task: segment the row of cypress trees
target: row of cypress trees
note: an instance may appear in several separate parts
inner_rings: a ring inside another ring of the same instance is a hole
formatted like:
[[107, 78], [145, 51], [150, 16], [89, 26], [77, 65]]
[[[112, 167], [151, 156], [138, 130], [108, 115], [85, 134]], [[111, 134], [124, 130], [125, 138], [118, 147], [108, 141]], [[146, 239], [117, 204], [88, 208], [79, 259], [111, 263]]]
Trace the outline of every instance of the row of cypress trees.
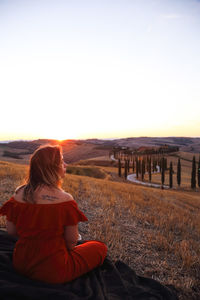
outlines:
[[[157, 166], [159, 166], [159, 170], [161, 174], [161, 183], [163, 187], [165, 180], [165, 171], [168, 170], [167, 165], [167, 158], [163, 157], [159, 160], [153, 159], [153, 163], [151, 157], [147, 157], [146, 161], [145, 159], [140, 160], [137, 156], [132, 162], [132, 166], [133, 174], [135, 171], [136, 175], [136, 178], [138, 178], [140, 173], [140, 175], [142, 180], [144, 180], [145, 169], [148, 173], [149, 177], [149, 181], [151, 182], [152, 176], [152, 172], [156, 172], [157, 170]], [[199, 156], [198, 168], [196, 168], [196, 160], [194, 155], [193, 158], [192, 164], [191, 181], [191, 189], [195, 189], [197, 185], [197, 183], [200, 188], [200, 158]], [[177, 183], [179, 187], [181, 184], [181, 161], [179, 157], [177, 165]], [[174, 173], [173, 166], [172, 162], [170, 162], [169, 171], [169, 187], [172, 188], [173, 186], [173, 175]], [[127, 180], [127, 176], [130, 170], [130, 160], [126, 159], [124, 163], [124, 176]], [[122, 175], [122, 166], [121, 159], [118, 159], [118, 174], [120, 178]]]
[[[200, 187], [200, 158], [199, 156], [198, 168], [196, 168], [196, 159], [194, 155], [193, 157], [192, 163], [191, 180], [191, 188], [194, 189], [195, 189], [197, 185]], [[181, 162], [179, 157], [177, 167], [177, 183], [179, 187], [181, 183]], [[173, 186], [173, 169], [172, 162], [170, 162], [169, 175], [169, 185], [171, 189]]]

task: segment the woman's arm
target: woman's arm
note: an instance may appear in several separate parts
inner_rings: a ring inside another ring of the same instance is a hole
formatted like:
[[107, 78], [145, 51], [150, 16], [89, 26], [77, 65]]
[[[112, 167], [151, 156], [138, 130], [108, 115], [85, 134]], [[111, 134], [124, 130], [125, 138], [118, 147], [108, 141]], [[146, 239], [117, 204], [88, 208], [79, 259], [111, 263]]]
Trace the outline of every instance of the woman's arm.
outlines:
[[12, 235], [17, 236], [17, 230], [15, 224], [10, 221], [6, 220], [6, 226], [8, 234]]
[[64, 231], [64, 237], [67, 249], [70, 250], [72, 250], [77, 244], [79, 234], [78, 231], [78, 223], [77, 225], [69, 226], [65, 226]]

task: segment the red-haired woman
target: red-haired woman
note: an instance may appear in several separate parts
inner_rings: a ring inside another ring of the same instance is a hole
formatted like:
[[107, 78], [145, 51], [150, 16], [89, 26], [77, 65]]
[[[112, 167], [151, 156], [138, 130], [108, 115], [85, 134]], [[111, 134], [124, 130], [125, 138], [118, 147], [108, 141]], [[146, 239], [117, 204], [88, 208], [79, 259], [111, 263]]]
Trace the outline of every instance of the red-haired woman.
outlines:
[[43, 281], [50, 283], [61, 283], [68, 282], [76, 278], [102, 264], [107, 254], [107, 248], [105, 244], [99, 241], [87, 241], [81, 245], [77, 245], [78, 235], [78, 222], [82, 222], [87, 221], [86, 216], [81, 212], [72, 196], [61, 189], [61, 181], [66, 172], [66, 165], [63, 159], [61, 148], [58, 146], [47, 146], [39, 147], [32, 155], [30, 162], [28, 178], [25, 185], [18, 187], [15, 193], [0, 209], [0, 215], [7, 215], [7, 229], [8, 233], [19, 237], [14, 249], [13, 258], [13, 264], [15, 269], [20, 273], [30, 278]]

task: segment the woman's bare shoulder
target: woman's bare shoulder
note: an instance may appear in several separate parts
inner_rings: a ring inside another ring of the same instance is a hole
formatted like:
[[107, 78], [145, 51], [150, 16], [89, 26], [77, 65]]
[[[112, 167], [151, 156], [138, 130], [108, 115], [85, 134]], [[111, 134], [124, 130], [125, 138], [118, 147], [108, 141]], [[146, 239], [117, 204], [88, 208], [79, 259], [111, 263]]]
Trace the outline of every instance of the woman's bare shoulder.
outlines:
[[[37, 189], [34, 193], [35, 202], [39, 204], [51, 204], [71, 201], [75, 201], [74, 200], [71, 194], [64, 191], [65, 190], [59, 189], [52, 189], [44, 187], [43, 188]], [[14, 196], [15, 200], [19, 202], [23, 202], [24, 204], [23, 196], [24, 186], [21, 186], [17, 188], [13, 196]]]
[[69, 193], [64, 191], [65, 190], [61, 190], [61, 196], [64, 201], [70, 201], [74, 200], [73, 196]]
[[18, 186], [15, 190], [15, 194], [16, 194], [21, 191], [22, 192], [23, 192], [25, 185], [22, 185]]
[[24, 187], [26, 186], [23, 185], [18, 187], [17, 187], [15, 191], [13, 196], [15, 199], [16, 200], [19, 202], [24, 202], [23, 199], [23, 195]]

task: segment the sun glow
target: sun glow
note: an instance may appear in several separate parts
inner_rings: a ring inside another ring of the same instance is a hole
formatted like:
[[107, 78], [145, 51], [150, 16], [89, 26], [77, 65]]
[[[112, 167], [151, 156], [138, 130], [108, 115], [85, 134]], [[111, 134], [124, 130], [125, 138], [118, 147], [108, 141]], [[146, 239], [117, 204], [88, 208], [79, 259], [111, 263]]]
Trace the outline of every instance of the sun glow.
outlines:
[[0, 140], [29, 139], [45, 138], [58, 140], [95, 138], [116, 138], [131, 136], [200, 136], [200, 129], [199, 113], [200, 109], [199, 60], [200, 45], [199, 38], [200, 20], [199, 22], [200, 7], [193, 1], [185, 1], [180, 5], [168, 0], [165, 5], [158, 1], [122, 1], [115, 5], [113, 1], [89, 1], [87, 6], [80, 1], [80, 12], [72, 1], [51, 1], [47, 5], [45, 1], [23, 1], [23, 6], [16, 6], [14, 11], [11, 3], [7, 0], [1, 7], [0, 28], [5, 28], [0, 33], [2, 47], [0, 47], [0, 98], [2, 102], [2, 113], [0, 119]]

